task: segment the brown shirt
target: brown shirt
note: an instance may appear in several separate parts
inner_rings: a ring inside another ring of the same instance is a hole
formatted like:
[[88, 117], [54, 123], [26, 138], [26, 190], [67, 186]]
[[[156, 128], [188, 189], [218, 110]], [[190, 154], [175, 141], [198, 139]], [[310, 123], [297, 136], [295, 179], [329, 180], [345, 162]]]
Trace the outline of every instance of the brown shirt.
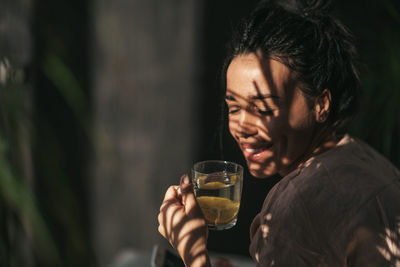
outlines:
[[336, 146], [328, 151], [310, 159], [306, 163], [283, 178], [269, 193], [264, 202], [261, 212], [254, 218], [250, 231], [251, 242], [250, 253], [258, 266], [400, 266], [400, 173], [389, 161], [363, 142], [346, 135]]

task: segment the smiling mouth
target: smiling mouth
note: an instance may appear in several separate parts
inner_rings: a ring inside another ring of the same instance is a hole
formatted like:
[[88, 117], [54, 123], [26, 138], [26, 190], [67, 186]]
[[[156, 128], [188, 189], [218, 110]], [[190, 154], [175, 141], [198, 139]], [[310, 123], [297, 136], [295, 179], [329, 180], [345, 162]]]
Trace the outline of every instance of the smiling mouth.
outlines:
[[258, 144], [244, 144], [243, 142], [242, 147], [243, 149], [249, 152], [255, 152], [265, 150], [271, 148], [273, 144], [272, 143]]
[[244, 150], [249, 153], [257, 153], [262, 151], [268, 148], [245, 148]]
[[269, 144], [261, 145], [257, 144], [259, 145], [254, 144], [254, 145], [247, 144], [243, 144], [242, 147], [243, 152], [245, 157], [250, 160], [256, 160], [261, 158], [264, 153], [265, 152], [269, 152], [271, 148], [274, 145], [271, 143]]

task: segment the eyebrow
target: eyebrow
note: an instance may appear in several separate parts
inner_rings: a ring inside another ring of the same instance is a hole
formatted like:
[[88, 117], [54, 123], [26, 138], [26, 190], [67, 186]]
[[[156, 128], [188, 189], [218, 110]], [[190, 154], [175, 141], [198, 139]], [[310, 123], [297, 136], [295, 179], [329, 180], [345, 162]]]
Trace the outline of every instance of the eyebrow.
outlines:
[[[249, 99], [256, 100], [263, 100], [269, 98], [279, 99], [280, 97], [275, 95], [269, 94], [256, 94], [258, 95], [249, 96]], [[225, 98], [226, 100], [235, 101], [236, 101], [235, 97], [232, 95], [226, 95]]]
[[258, 95], [250, 96], [250, 99], [257, 100], [264, 100], [262, 99], [270, 98], [279, 99], [279, 96], [270, 94], [256, 94]]

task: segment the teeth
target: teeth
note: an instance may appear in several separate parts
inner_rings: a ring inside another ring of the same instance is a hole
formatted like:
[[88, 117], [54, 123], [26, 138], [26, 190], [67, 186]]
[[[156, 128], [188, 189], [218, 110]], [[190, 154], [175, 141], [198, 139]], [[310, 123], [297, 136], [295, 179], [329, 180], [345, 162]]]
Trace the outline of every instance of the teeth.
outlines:
[[254, 149], [250, 148], [246, 148], [245, 151], [251, 153], [255, 153], [259, 152], [263, 150], [262, 148]]

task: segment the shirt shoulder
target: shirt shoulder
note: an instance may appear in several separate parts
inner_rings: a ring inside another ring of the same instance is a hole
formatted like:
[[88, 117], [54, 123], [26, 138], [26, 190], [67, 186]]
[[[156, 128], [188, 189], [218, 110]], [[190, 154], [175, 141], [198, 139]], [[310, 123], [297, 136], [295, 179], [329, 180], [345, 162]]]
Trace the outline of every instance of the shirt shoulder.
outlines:
[[320, 190], [323, 190], [317, 195], [323, 197], [325, 194], [328, 202], [333, 196], [335, 200], [334, 193], [338, 198], [349, 197], [354, 201], [358, 199], [361, 203], [378, 194], [387, 186], [400, 180], [400, 172], [392, 163], [372, 148], [363, 142], [346, 135], [337, 146], [328, 151], [310, 159], [301, 167], [297, 171], [296, 175], [291, 178], [290, 181], [300, 194], [307, 199], [310, 193]]
[[[391, 231], [400, 232], [395, 220], [399, 218], [400, 206], [400, 178], [399, 171], [387, 160], [377, 152], [359, 140], [346, 136], [336, 147], [307, 161], [303, 166], [284, 177], [270, 192], [265, 201], [261, 212], [257, 217], [252, 232], [255, 237], [252, 241], [250, 252], [260, 258], [255, 260], [261, 263], [267, 261], [285, 262], [288, 254], [279, 251], [282, 249], [292, 255], [291, 259], [298, 261], [305, 259], [316, 264], [327, 263], [331, 266], [343, 266], [346, 260], [346, 249], [354, 238], [358, 240], [359, 229], [380, 229], [373, 232], [378, 236], [385, 236], [385, 227]], [[377, 238], [384, 249], [391, 247], [381, 238]], [[373, 221], [368, 219], [374, 217], [375, 226], [369, 223]], [[386, 226], [379, 223], [386, 220]]]

